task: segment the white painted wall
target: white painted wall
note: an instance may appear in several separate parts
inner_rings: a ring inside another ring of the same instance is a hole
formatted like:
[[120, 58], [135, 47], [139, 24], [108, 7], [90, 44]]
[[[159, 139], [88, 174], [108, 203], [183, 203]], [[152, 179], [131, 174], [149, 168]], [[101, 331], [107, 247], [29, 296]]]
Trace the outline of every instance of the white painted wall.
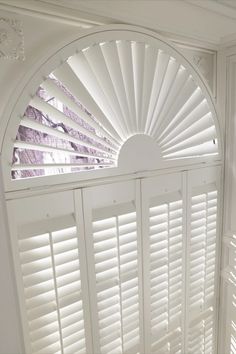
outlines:
[[2, 181], [2, 176], [0, 170], [0, 284], [1, 284], [0, 301], [0, 353], [5, 354], [23, 353], [23, 345], [18, 306], [17, 302], [15, 280], [14, 280], [12, 259], [11, 255], [9, 233], [8, 228], [6, 211]]

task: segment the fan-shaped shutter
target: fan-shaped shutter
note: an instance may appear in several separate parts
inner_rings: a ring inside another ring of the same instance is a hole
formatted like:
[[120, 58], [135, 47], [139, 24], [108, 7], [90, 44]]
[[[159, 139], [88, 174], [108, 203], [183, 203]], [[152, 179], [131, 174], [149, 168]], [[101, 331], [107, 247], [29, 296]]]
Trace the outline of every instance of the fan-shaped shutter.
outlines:
[[142, 281], [141, 277], [142, 273], [141, 242], [141, 232], [140, 228], [141, 216], [137, 208], [139, 201], [136, 197], [136, 186], [135, 181], [85, 189], [84, 195], [86, 241], [89, 275], [90, 296], [94, 341], [94, 353], [117, 353], [136, 354], [142, 352]]
[[213, 169], [190, 172], [188, 181], [189, 187], [188, 230], [189, 237], [188, 240], [188, 248], [189, 250], [187, 268], [188, 275], [187, 280], [188, 287], [187, 292], [188, 343], [187, 347], [188, 353], [195, 353], [200, 350], [205, 353], [211, 353], [215, 351], [216, 339], [216, 321], [217, 281], [216, 283], [217, 265], [217, 213], [218, 197], [219, 179], [216, 181], [216, 176], [221, 174], [217, 168]]
[[144, 265], [144, 301], [145, 333], [146, 353], [179, 353], [183, 352], [183, 348], [182, 337], [183, 333], [184, 299], [184, 265], [185, 260], [184, 231], [184, 219], [182, 188], [182, 179], [181, 174], [176, 174], [169, 176], [162, 176], [145, 180], [142, 183], [143, 232], [144, 244], [143, 249]]
[[161, 41], [152, 39], [131, 31], [111, 31], [104, 34], [104, 40], [88, 40], [87, 46], [74, 53], [61, 65], [57, 68], [43, 81], [36, 94], [31, 100], [25, 113], [20, 122], [20, 126], [14, 146], [12, 169], [12, 178], [19, 178], [42, 175], [81, 171], [89, 169], [111, 167], [117, 166], [119, 151], [128, 138], [136, 134], [146, 134], [154, 140], [160, 150], [160, 161], [203, 156], [213, 156], [218, 154], [218, 142], [214, 114], [210, 102], [192, 74], [188, 65], [176, 52]]
[[[60, 193], [56, 195], [52, 195], [44, 197], [27, 199], [25, 206], [28, 211], [27, 215], [16, 215], [16, 218], [21, 219], [17, 229], [18, 239], [19, 258], [18, 260], [20, 277], [22, 281], [21, 286], [24, 296], [22, 300], [24, 310], [22, 314], [25, 319], [26, 335], [28, 335], [27, 352], [36, 354], [55, 353], [71, 354], [75, 353], [85, 353], [86, 349], [90, 351], [91, 340], [89, 331], [86, 286], [85, 264], [81, 264], [84, 252], [82, 240], [79, 234], [75, 218], [73, 198], [72, 193]], [[39, 211], [39, 216], [34, 206], [37, 202], [45, 204], [44, 210]], [[13, 204], [11, 208], [16, 209], [21, 214], [17, 206]], [[83, 288], [82, 290], [81, 278], [83, 278]]]

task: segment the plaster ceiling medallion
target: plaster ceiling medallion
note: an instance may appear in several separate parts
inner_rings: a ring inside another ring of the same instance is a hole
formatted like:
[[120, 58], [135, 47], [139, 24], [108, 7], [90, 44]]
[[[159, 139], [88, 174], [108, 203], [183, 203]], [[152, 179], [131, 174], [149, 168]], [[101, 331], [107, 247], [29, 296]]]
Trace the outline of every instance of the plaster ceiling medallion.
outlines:
[[[35, 94], [31, 98], [28, 106], [21, 120], [14, 147], [11, 169], [13, 179], [108, 168], [129, 165], [135, 150], [140, 150], [140, 144], [144, 143], [143, 150], [150, 153], [143, 153], [142, 166], [147, 166], [145, 160], [153, 161], [148, 169], [163, 168], [166, 164], [178, 160], [218, 155], [218, 138], [214, 109], [191, 67], [179, 53], [161, 40], [131, 31], [106, 31], [97, 37], [89, 38], [61, 63], [58, 67], [45, 77]], [[120, 159], [120, 151], [126, 151], [125, 158]], [[152, 139], [149, 144], [142, 136]], [[140, 137], [134, 141], [130, 139], [136, 135]], [[131, 148], [124, 149], [125, 144]], [[153, 153], [149, 150], [154, 146]]]
[[0, 59], [7, 59], [24, 60], [25, 56], [24, 55], [24, 42], [22, 26], [21, 22], [17, 20], [8, 18], [0, 18]]

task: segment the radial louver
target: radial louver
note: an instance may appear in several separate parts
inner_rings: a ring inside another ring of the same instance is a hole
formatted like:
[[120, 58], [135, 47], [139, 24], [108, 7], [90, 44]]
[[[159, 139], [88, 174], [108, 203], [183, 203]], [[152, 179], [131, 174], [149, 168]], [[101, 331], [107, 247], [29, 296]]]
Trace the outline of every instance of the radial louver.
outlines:
[[71, 56], [45, 79], [30, 102], [21, 120], [14, 146], [12, 169], [12, 179], [17, 178], [116, 167], [120, 149], [127, 139], [136, 134], [145, 134], [153, 138], [161, 152], [161, 159], [166, 160], [213, 155], [218, 154], [217, 135], [212, 111], [205, 95], [187, 68], [166, 49], [141, 41], [123, 40], [117, 38], [109, 41], [94, 43]]

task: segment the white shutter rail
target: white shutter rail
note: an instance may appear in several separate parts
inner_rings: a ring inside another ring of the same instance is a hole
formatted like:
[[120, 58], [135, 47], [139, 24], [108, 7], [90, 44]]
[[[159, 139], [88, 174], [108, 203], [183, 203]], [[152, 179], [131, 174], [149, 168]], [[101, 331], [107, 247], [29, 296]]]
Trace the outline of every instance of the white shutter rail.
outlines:
[[[134, 202], [135, 198], [135, 183], [122, 183], [100, 187], [84, 189], [85, 213], [85, 225], [87, 236], [86, 241], [90, 287], [92, 321], [95, 341], [94, 346], [94, 353], [110, 354], [114, 353], [131, 354], [142, 353], [141, 335], [142, 321], [142, 291], [140, 270], [141, 264], [140, 250], [140, 233], [137, 226], [137, 214]], [[101, 199], [96, 199], [99, 194]]]
[[176, 175], [172, 176], [158, 177], [144, 181], [142, 190], [143, 200], [143, 236], [146, 240], [144, 247], [144, 299], [145, 333], [146, 343], [145, 353], [179, 353], [183, 352], [182, 343], [183, 330], [182, 326], [184, 313], [184, 299], [183, 295], [184, 283], [184, 268], [183, 268], [185, 248], [183, 240], [183, 231], [184, 217], [182, 197], [180, 192], [182, 188], [181, 179], [181, 175]]
[[188, 286], [187, 297], [187, 325], [188, 329], [187, 340], [187, 352], [194, 354], [198, 351], [205, 353], [215, 353], [216, 347], [216, 333], [217, 295], [218, 287], [216, 282], [217, 264], [217, 216], [218, 194], [218, 184], [219, 172], [217, 169], [207, 170], [204, 171], [196, 171], [195, 174], [189, 172], [189, 182], [188, 235], [188, 262], [187, 267], [188, 271], [187, 282]]
[[[110, 30], [94, 36], [87, 36], [87, 43], [73, 48], [73, 52], [46, 77], [30, 100], [24, 115], [22, 115], [17, 136], [14, 142], [12, 161], [8, 161], [10, 165], [13, 179], [28, 177], [114, 167], [119, 167], [117, 163], [120, 149], [135, 134], [147, 134], [155, 143], [160, 153], [156, 156], [157, 164], [160, 159], [164, 166], [173, 164], [173, 160], [208, 156], [216, 158], [219, 153], [218, 140], [218, 129], [214, 110], [209, 98], [188, 64], [180, 54], [159, 39], [130, 30]], [[74, 150], [74, 154], [68, 154], [66, 150]], [[30, 159], [33, 167], [24, 160]], [[75, 167], [77, 157], [81, 160]], [[47, 164], [54, 164], [54, 170]]]

